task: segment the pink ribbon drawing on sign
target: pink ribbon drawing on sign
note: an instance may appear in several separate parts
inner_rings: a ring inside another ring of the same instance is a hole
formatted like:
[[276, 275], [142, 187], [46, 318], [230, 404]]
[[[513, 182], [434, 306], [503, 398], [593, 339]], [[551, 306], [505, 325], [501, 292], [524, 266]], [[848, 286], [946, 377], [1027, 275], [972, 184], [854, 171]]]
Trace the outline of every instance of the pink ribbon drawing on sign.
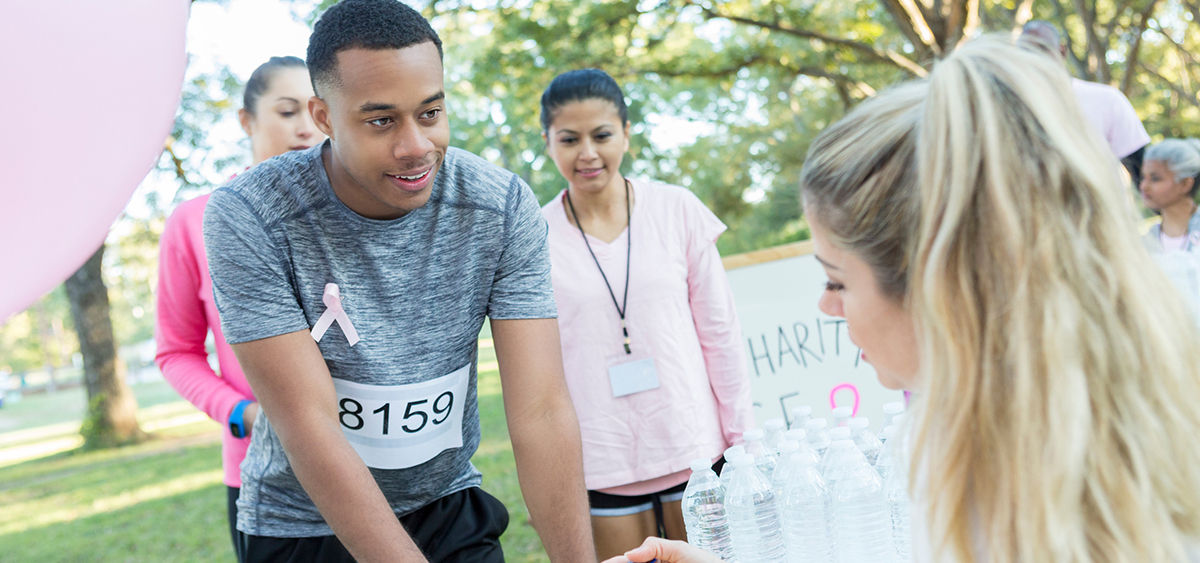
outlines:
[[838, 392], [843, 389], [847, 389], [852, 392], [854, 399], [852, 411], [852, 416], [856, 416], [860, 405], [860, 395], [858, 390], [855, 385], [848, 383], [843, 383], [833, 387], [830, 393], [829, 398], [831, 408], [837, 408], [836, 396]]

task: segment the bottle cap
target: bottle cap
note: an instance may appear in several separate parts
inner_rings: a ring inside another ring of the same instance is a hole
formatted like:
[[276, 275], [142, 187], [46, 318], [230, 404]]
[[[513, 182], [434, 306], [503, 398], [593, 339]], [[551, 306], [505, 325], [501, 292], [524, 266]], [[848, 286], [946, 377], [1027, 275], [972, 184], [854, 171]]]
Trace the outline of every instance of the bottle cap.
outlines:
[[698, 458], [690, 461], [690, 467], [693, 473], [701, 472], [707, 469], [711, 469], [712, 462], [705, 458]]
[[853, 409], [848, 406], [842, 406], [840, 407], [835, 407], [832, 411], [834, 418], [839, 419], [850, 419], [853, 415]]
[[805, 429], [801, 428], [793, 428], [784, 433], [785, 439], [799, 441], [804, 441], [807, 437], [807, 433]]
[[829, 433], [831, 440], [835, 441], [842, 440], [846, 440], [850, 439], [851, 435], [851, 430], [847, 427], [839, 427], [832, 429]]
[[856, 430], [869, 428], [870, 423], [868, 417], [856, 417], [851, 419], [848, 423], [849, 428]]
[[755, 428], [748, 430], [743, 433], [743, 438], [746, 442], [757, 441], [761, 441], [764, 437], [764, 433], [762, 429]]
[[811, 431], [818, 431], [823, 429], [827, 427], [828, 423], [827, 419], [821, 418], [816, 418], [808, 421], [805, 425], [805, 429]]
[[896, 415], [904, 412], [905, 408], [903, 403], [898, 401], [888, 402], [883, 405], [883, 413], [891, 415]]
[[728, 447], [724, 452], [724, 456], [727, 462], [731, 461], [734, 456], [740, 455], [745, 453], [744, 445], [739, 444]]
[[781, 431], [787, 426], [784, 420], [780, 418], [773, 418], [768, 420], [764, 424], [764, 428], [769, 431]]
[[779, 443], [779, 450], [781, 454], [785, 454], [793, 452], [799, 450], [799, 444], [796, 440], [786, 439]]

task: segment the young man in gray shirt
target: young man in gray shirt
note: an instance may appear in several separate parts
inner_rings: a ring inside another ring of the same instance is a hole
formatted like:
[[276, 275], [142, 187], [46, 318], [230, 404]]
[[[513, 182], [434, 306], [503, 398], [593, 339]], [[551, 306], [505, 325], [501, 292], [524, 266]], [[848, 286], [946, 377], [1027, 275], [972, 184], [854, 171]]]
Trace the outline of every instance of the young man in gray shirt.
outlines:
[[251, 448], [243, 465], [238, 524], [247, 560], [362, 561], [503, 561], [498, 539], [508, 520], [503, 505], [479, 489], [480, 475], [469, 462], [480, 440], [476, 395], [477, 336], [485, 316], [489, 317], [503, 386], [506, 414], [524, 498], [551, 560], [595, 561], [582, 477], [578, 425], [563, 379], [546, 241], [547, 230], [532, 192], [517, 176], [449, 145], [440, 39], [420, 14], [394, 0], [346, 0], [328, 10], [314, 28], [307, 55], [316, 94], [307, 104], [317, 126], [330, 137], [325, 144], [265, 161], [214, 193], [205, 212], [205, 240], [222, 326], [266, 414], [254, 422]]

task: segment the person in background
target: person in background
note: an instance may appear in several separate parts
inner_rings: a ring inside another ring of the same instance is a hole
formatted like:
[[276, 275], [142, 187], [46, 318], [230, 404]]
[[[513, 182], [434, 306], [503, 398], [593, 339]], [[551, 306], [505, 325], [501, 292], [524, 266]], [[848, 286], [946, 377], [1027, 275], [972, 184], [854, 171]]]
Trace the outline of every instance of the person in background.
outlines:
[[1146, 149], [1144, 160], [1144, 173], [1140, 188], [1144, 204], [1162, 216], [1161, 223], [1153, 225], [1144, 240], [1152, 250], [1159, 252], [1200, 250], [1200, 216], [1195, 199], [1197, 190], [1200, 186], [1200, 139], [1167, 139]]
[[1147, 148], [1146, 153], [1143, 179], [1139, 187], [1144, 205], [1159, 214], [1162, 221], [1151, 226], [1143, 238], [1144, 243], [1177, 286], [1188, 299], [1187, 303], [1195, 318], [1200, 322], [1200, 211], [1195, 200], [1200, 181], [1200, 141], [1193, 139], [1168, 139]]
[[[1109, 150], [1098, 137], [1077, 127], [1082, 115], [1063, 68], [1039, 54], [987, 37], [966, 44], [935, 65], [927, 79], [903, 84], [863, 103], [812, 141], [800, 183], [816, 256], [830, 280], [819, 304], [825, 314], [845, 318], [849, 333], [885, 386], [913, 390], [910, 407], [913, 561], [971, 561], [1180, 562], [1200, 560], [1200, 451], [1193, 443], [1200, 422], [1200, 351], [1197, 330], [1168, 280], [1139, 241], [1115, 176], [1094, 163]], [[701, 554], [671, 544], [669, 562], [704, 561]], [[656, 555], [643, 550], [629, 553], [632, 562]]]
[[692, 460], [702, 457], [716, 462], [753, 422], [742, 339], [731, 292], [715, 242], [726, 227], [687, 189], [648, 180], [626, 178], [619, 170], [631, 139], [623, 91], [611, 76], [596, 68], [561, 73], [546, 89], [541, 100], [541, 120], [548, 153], [568, 186], [542, 208], [549, 228], [553, 286], [558, 309], [565, 375], [581, 426], [585, 476], [596, 546], [601, 558], [616, 555], [637, 545], [645, 536], [659, 534], [678, 540], [685, 537], [680, 503]]
[[[1124, 166], [1129, 173], [1135, 187], [1141, 183], [1142, 165], [1145, 146], [1150, 142], [1150, 138], [1132, 105], [1121, 91], [1109, 85], [1072, 78], [1071, 85], [1086, 121], [1104, 138], [1114, 155]], [[1067, 48], [1055, 26], [1043, 20], [1033, 20], [1024, 25], [1018, 43], [1049, 55], [1061, 63], [1065, 63]]]
[[[212, 293], [211, 282], [201, 229], [204, 210], [210, 195], [204, 195], [180, 204], [168, 219], [161, 237], [156, 315], [157, 363], [166, 380], [187, 400], [223, 426], [222, 457], [230, 532], [240, 562], [242, 555], [236, 535], [236, 504], [241, 484], [239, 469], [249, 443], [248, 435], [258, 412], [258, 405], [230, 347], [224, 339]], [[311, 147], [325, 138], [316, 128], [307, 110], [307, 103], [313, 92], [304, 60], [296, 57], [271, 57], [253, 72], [245, 87], [239, 120], [250, 141], [253, 165], [283, 152]], [[215, 372], [207, 361], [206, 337], [212, 332], [219, 369]]]

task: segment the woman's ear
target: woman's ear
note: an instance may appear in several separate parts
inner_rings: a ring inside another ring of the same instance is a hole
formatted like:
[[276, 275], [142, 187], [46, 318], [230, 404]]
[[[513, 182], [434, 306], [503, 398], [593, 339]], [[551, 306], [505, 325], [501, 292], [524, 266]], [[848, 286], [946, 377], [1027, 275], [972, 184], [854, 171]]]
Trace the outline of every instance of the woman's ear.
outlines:
[[252, 128], [254, 116], [244, 108], [238, 110], [238, 116], [241, 127], [247, 136], [247, 137], [251, 137], [253, 133]]

